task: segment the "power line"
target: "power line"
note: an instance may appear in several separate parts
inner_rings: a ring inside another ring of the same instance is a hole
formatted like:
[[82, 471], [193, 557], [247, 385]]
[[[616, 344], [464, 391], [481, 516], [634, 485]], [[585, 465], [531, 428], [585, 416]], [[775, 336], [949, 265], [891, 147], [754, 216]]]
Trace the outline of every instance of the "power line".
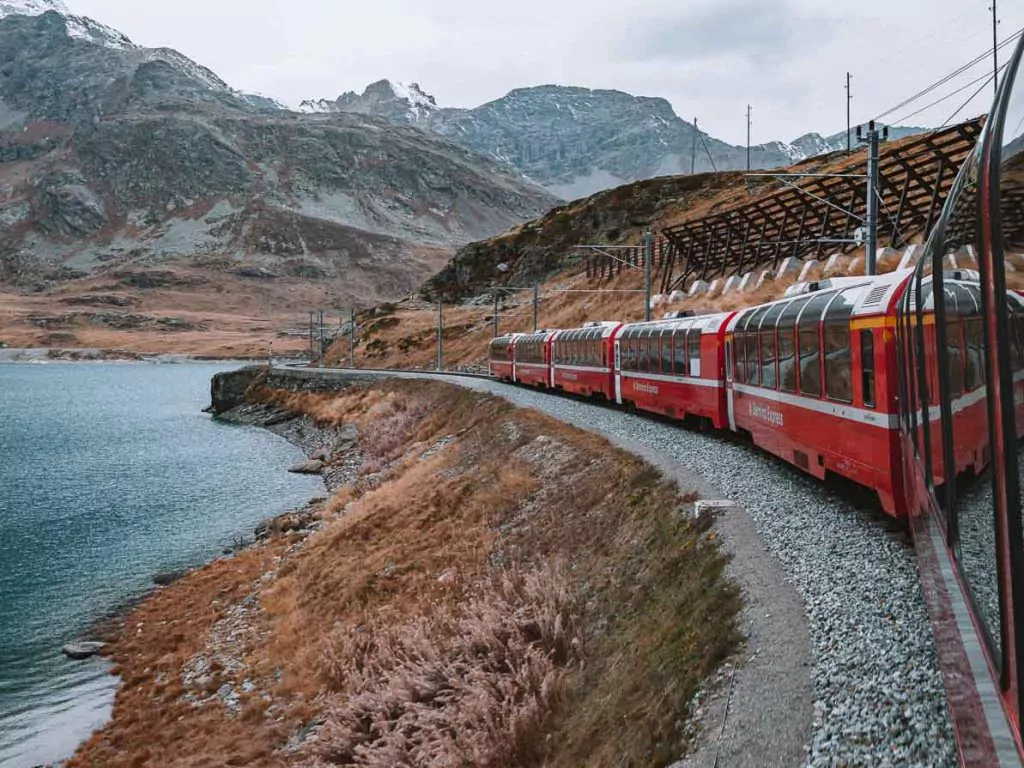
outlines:
[[975, 85], [984, 80], [986, 85], [993, 80], [993, 74], [986, 73], [969, 82], [921, 108], [920, 108], [893, 121], [897, 124], [903, 123], [921, 113], [926, 111]]
[[[986, 48], [984, 52], [952, 72], [874, 118], [877, 121], [897, 111], [930, 93], [994, 54], [992, 50]], [[1011, 44], [1024, 33], [1024, 26], [995, 47], [995, 51]]]
[[1006, 63], [992, 74], [988, 76], [985, 82], [944, 122], [940, 128], [943, 128], [951, 122], [971, 101], [978, 96], [985, 87], [992, 81], [997, 81], [998, 73], [1001, 69], [1005, 68]]

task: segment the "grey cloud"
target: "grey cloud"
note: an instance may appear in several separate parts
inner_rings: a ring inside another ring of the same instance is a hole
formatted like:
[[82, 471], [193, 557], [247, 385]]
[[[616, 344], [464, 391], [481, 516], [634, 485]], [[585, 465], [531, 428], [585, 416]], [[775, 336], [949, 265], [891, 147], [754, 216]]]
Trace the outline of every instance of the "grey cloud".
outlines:
[[784, 59], [791, 51], [812, 41], [814, 45], [820, 45], [833, 36], [839, 27], [839, 22], [834, 18], [798, 9], [787, 3], [769, 3], [756, 0], [731, 0], [693, 11], [682, 8], [676, 13], [645, 17], [626, 26], [625, 34], [617, 41], [617, 52], [624, 58], [638, 60], [691, 61], [722, 57], [746, 59], [754, 63]]

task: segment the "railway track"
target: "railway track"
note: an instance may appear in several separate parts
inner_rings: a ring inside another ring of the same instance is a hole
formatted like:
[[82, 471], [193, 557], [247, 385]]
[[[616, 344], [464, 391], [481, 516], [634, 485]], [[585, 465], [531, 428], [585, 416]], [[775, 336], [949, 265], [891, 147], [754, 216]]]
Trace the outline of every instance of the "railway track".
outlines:
[[[505, 397], [517, 406], [535, 408], [582, 429], [597, 432], [671, 473], [686, 487], [695, 487], [704, 497], [727, 498], [739, 505], [797, 596], [808, 628], [806, 718], [800, 716], [799, 702], [784, 701], [785, 680], [770, 671], [793, 663], [773, 639], [786, 629], [775, 624], [779, 602], [756, 602], [757, 615], [743, 620], [750, 642], [736, 676], [731, 725], [722, 731], [725, 752], [719, 765], [763, 765], [764, 752], [751, 753], [740, 732], [768, 724], [766, 739], [797, 741], [797, 754], [778, 748], [795, 759], [780, 764], [819, 766], [951, 766], [957, 764], [956, 744], [914, 552], [905, 530], [875, 510], [871, 510], [750, 445], [715, 433], [690, 431], [677, 424], [634, 415], [621, 409], [501, 383], [481, 374], [402, 370], [285, 368], [314, 378], [391, 377], [436, 379]], [[749, 597], [761, 577], [744, 572], [740, 562], [739, 580]], [[802, 718], [809, 720], [801, 737], [783, 733]], [[747, 549], [733, 552], [736, 560], [746, 560]]]

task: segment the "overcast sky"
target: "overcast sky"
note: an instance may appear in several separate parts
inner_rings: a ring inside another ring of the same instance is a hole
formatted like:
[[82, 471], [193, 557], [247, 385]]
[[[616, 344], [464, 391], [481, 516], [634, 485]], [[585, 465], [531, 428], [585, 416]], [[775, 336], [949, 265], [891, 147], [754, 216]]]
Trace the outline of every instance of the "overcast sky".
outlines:
[[[794, 138], [809, 131], [832, 133], [845, 129], [845, 72], [853, 72], [853, 123], [873, 118], [991, 47], [990, 0], [863, 0], [825, 4], [817, 0], [518, 0], [499, 3], [465, 0], [175, 0], [171, 3], [133, 0], [66, 0], [71, 10], [117, 28], [142, 45], [172, 47], [214, 70], [235, 88], [268, 94], [294, 107], [303, 98], [334, 97], [382, 78], [418, 83], [444, 106], [474, 106], [502, 96], [512, 88], [550, 83], [620, 89], [637, 95], [664, 96], [687, 121], [699, 116], [702, 130], [738, 145], [745, 141], [745, 104], [753, 105], [753, 142]], [[906, 124], [940, 125], [980, 86], [981, 82], [931, 109], [902, 121]], [[991, 70], [991, 58], [924, 99], [889, 116], [891, 123]], [[1024, 26], [1024, 3], [1000, 3], [1000, 40]], [[965, 117], [986, 111], [991, 94], [991, 84], [961, 115]]]

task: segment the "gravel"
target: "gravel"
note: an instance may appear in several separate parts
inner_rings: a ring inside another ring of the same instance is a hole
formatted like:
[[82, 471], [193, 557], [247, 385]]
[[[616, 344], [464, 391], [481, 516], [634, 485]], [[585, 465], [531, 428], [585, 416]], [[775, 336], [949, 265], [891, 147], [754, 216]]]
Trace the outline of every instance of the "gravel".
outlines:
[[807, 766], [956, 766], [956, 747], [929, 619], [923, 600], [914, 552], [906, 535], [877, 513], [861, 511], [814, 479], [753, 448], [711, 434], [695, 432], [612, 409], [483, 380], [451, 379], [453, 383], [502, 395], [518, 406], [532, 407], [585, 429], [652, 449], [702, 478], [746, 510], [766, 545], [804, 601], [810, 628], [814, 703], [811, 743], [805, 746]]

